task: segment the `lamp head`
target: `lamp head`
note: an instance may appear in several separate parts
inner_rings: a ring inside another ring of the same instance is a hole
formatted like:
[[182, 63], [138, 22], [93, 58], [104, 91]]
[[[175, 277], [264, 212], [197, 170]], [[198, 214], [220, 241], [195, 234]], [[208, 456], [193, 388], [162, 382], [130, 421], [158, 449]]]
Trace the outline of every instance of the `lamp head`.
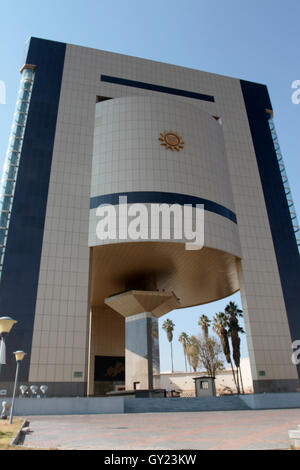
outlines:
[[0, 335], [3, 334], [8, 334], [15, 323], [17, 323], [17, 321], [12, 319], [11, 317], [5, 316], [4, 317], [0, 317]]
[[42, 385], [40, 386], [40, 390], [41, 390], [44, 395], [48, 389], [48, 386], [46, 385]]
[[24, 357], [27, 354], [23, 351], [16, 351], [17, 352], [14, 352], [17, 363], [19, 361], [22, 361]]

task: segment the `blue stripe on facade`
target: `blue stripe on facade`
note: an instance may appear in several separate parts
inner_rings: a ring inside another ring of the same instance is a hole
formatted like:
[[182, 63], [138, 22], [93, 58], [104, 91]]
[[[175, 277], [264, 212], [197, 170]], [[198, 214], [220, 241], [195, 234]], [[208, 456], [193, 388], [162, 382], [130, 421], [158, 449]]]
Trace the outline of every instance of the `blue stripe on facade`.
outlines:
[[92, 197], [90, 201], [90, 209], [94, 209], [103, 204], [119, 205], [119, 197], [127, 196], [127, 203], [130, 204], [137, 203], [178, 204], [182, 205], [189, 204], [194, 207], [198, 204], [204, 204], [204, 209], [222, 216], [230, 220], [235, 223], [237, 223], [237, 219], [235, 213], [223, 206], [210, 200], [194, 196], [175, 193], [163, 192], [137, 191], [139, 192], [127, 192], [110, 194]]
[[[243, 94], [258, 165], [273, 241], [284, 298], [292, 341], [300, 339], [300, 318], [299, 314], [300, 298], [300, 258], [292, 224], [290, 214], [274, 146], [268, 122], [268, 115], [265, 109], [272, 109], [270, 100], [266, 86], [241, 80], [241, 86]], [[300, 365], [298, 365], [298, 374], [300, 378]]]
[[35, 77], [16, 185], [10, 223], [2, 276], [0, 286], [0, 315], [8, 315], [19, 321], [13, 328], [7, 340], [7, 365], [2, 368], [1, 381], [11, 382], [14, 378], [15, 362], [12, 352], [16, 350], [24, 350], [27, 354], [20, 369], [20, 380], [26, 381], [28, 378], [36, 301], [46, 209], [55, 133], [66, 44], [34, 38], [31, 38], [27, 48], [26, 63], [36, 65]]
[[101, 75], [101, 81], [116, 84], [137, 88], [153, 91], [174, 95], [180, 96], [206, 101], [213, 102], [215, 101], [213, 96], [190, 91], [173, 88], [137, 81], [116, 77], [104, 75]]

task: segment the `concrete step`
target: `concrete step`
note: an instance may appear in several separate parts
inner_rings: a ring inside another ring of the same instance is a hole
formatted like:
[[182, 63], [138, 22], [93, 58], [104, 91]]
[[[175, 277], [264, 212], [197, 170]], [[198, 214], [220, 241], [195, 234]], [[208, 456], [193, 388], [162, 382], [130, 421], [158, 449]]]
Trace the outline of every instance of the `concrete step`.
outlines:
[[241, 400], [238, 396], [225, 396], [221, 397], [183, 398], [154, 398], [150, 399], [146, 398], [125, 399], [124, 406], [124, 413], [143, 413], [166, 412], [176, 412], [199, 411], [209, 411], [244, 410], [250, 409], [248, 405]]

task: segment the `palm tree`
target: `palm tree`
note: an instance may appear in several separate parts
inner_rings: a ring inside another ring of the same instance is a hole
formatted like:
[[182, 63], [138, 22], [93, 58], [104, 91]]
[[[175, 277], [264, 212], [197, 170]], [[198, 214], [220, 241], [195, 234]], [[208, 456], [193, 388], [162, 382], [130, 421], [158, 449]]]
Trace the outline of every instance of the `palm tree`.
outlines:
[[187, 333], [183, 332], [182, 332], [179, 337], [178, 340], [182, 345], [184, 354], [185, 362], [185, 369], [187, 373], [187, 345], [189, 337], [188, 337]]
[[211, 322], [205, 314], [202, 314], [199, 319], [198, 321], [198, 325], [201, 326], [204, 338], [207, 340], [208, 338], [208, 329]]
[[231, 358], [230, 347], [228, 339], [228, 332], [226, 328], [227, 324], [227, 319], [226, 315], [222, 312], [216, 314], [213, 320], [214, 321], [213, 328], [213, 329], [219, 337], [221, 342], [222, 347], [227, 363], [230, 363], [232, 371], [234, 382], [238, 392], [238, 390], [237, 383], [235, 375]]
[[166, 319], [163, 324], [162, 327], [166, 332], [168, 341], [170, 342], [171, 350], [171, 368], [172, 372], [174, 371], [173, 362], [173, 351], [172, 344], [173, 336], [173, 332], [175, 325], [172, 320], [168, 319]]
[[225, 313], [228, 317], [227, 322], [233, 350], [233, 357], [235, 365], [237, 369], [237, 373], [238, 385], [239, 387], [239, 373], [241, 382], [242, 390], [244, 394], [244, 390], [240, 365], [240, 340], [239, 333], [244, 333], [243, 328], [239, 324], [239, 318], [243, 316], [242, 312], [234, 302], [229, 302], [225, 309]]

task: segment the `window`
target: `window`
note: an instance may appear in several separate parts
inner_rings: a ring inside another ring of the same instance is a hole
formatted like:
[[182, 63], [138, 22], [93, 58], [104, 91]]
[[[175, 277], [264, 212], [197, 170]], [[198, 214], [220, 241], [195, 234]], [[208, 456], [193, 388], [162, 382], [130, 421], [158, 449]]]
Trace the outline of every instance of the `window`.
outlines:
[[101, 102], [112, 99], [114, 98], [101, 96], [96, 96], [96, 103]]

